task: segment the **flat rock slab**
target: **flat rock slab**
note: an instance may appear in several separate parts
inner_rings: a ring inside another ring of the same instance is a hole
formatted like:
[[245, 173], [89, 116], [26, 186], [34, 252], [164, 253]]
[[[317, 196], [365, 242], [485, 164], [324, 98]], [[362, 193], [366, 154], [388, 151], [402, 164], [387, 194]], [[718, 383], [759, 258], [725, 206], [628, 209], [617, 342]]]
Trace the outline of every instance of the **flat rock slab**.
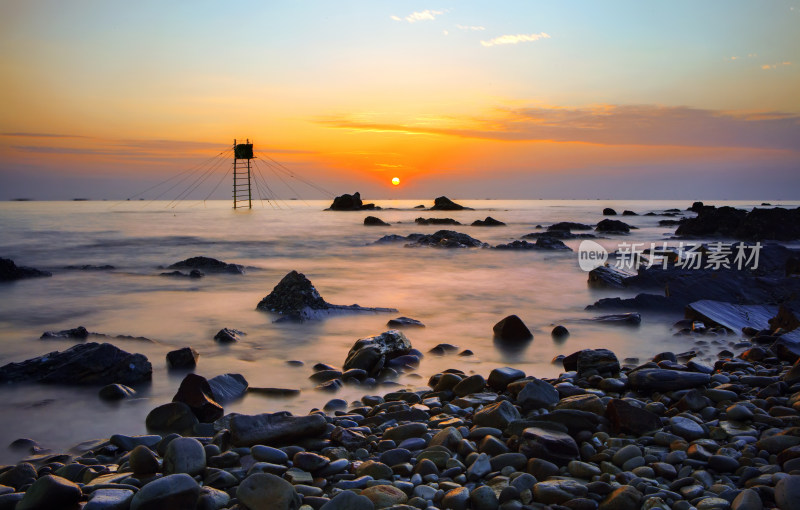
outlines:
[[628, 380], [630, 385], [634, 390], [643, 391], [673, 391], [692, 388], [710, 383], [710, 377], [708, 374], [661, 369], [640, 369], [632, 372], [628, 374]]
[[[686, 312], [687, 318], [703, 321], [707, 324], [714, 324], [722, 326], [739, 334], [743, 328], [748, 327], [758, 330], [770, 329], [769, 320], [778, 315], [778, 306], [772, 305], [741, 305], [711, 300], [701, 300], [688, 304]], [[782, 338], [800, 342], [800, 329], [782, 335]]]
[[256, 415], [233, 415], [230, 421], [231, 439], [233, 444], [239, 446], [251, 446], [257, 444], [269, 445], [286, 441], [297, 440], [309, 437], [317, 437], [325, 431], [327, 424], [324, 416], [318, 414], [303, 416], [293, 416], [285, 412], [272, 414], [268, 413]]

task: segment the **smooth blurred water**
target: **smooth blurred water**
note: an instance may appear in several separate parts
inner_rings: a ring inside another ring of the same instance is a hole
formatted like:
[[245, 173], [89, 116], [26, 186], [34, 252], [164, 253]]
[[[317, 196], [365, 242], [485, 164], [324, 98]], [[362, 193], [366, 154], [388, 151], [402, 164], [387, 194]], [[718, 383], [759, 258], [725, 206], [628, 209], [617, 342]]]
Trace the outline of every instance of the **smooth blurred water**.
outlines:
[[[186, 203], [169, 209], [166, 202], [0, 202], [0, 255], [21, 264], [51, 271], [55, 276], [0, 284], [0, 365], [72, 346], [71, 341], [38, 339], [42, 332], [84, 326], [92, 332], [144, 336], [157, 341], [151, 344], [133, 340], [114, 341], [122, 349], [147, 355], [154, 368], [152, 384], [138, 389], [140, 398], [111, 404], [99, 400], [96, 388], [12, 384], [1, 388], [0, 444], [28, 436], [51, 448], [64, 449], [76, 442], [117, 433], [145, 433], [144, 418], [151, 408], [170, 401], [183, 375], [166, 371], [165, 353], [190, 344], [201, 353], [196, 373], [209, 377], [232, 371], [243, 374], [252, 386], [301, 388], [301, 396], [283, 400], [252, 395], [226, 406], [226, 412], [257, 413], [284, 409], [303, 414], [335, 397], [353, 400], [364, 394], [385, 391], [348, 387], [334, 395], [315, 391], [308, 378], [316, 361], [341, 366], [354, 340], [383, 332], [390, 317], [404, 315], [423, 321], [427, 328], [405, 330], [413, 345], [423, 352], [444, 341], [475, 352], [473, 358], [425, 356], [416, 374], [404, 375], [398, 382], [411, 388], [424, 386], [429, 376], [450, 366], [486, 376], [494, 367], [510, 365], [541, 377], [555, 376], [562, 367], [550, 363], [554, 356], [585, 348], [609, 347], [620, 357], [647, 357], [664, 350], [685, 351], [693, 346], [690, 338], [673, 336], [670, 326], [677, 316], [646, 315], [640, 328], [624, 328], [579, 321], [596, 315], [583, 309], [600, 298], [624, 294], [589, 289], [575, 253], [465, 249], [404, 248], [402, 244], [370, 245], [385, 234], [431, 233], [442, 227], [414, 225], [414, 217], [452, 217], [467, 225], [451, 228], [496, 246], [558, 221], [599, 222], [603, 207], [633, 210], [640, 214], [672, 208], [686, 209], [691, 203], [680, 201], [458, 201], [475, 211], [436, 212], [413, 209], [416, 204], [432, 205], [430, 201], [378, 201], [385, 210], [372, 212], [326, 212], [329, 201], [288, 201], [276, 208], [259, 204], [252, 211], [232, 210], [228, 202]], [[256, 305], [292, 268], [306, 275], [329, 303], [398, 308], [398, 314], [362, 314], [333, 317], [318, 322], [272, 323], [276, 316], [255, 310]], [[208, 275], [200, 280], [162, 277], [159, 268], [198, 254], [248, 266], [247, 275]], [[510, 353], [495, 347], [491, 328], [502, 316], [518, 314], [534, 332], [535, 339], [522, 350]], [[617, 216], [640, 229], [627, 236], [612, 236], [598, 241], [612, 251], [620, 241], [652, 242], [667, 239], [675, 229], [656, 225], [664, 216]], [[232, 345], [217, 345], [212, 336], [224, 326], [246, 331], [245, 341]], [[565, 323], [572, 335], [562, 343], [553, 342], [549, 333], [555, 323]], [[508, 224], [503, 228], [472, 227], [468, 224], [489, 215]], [[115, 265], [112, 271], [65, 270], [65, 265]], [[371, 214], [393, 224], [388, 227], [365, 227], [362, 220]], [[306, 366], [290, 367], [286, 360], [303, 360]], [[0, 461], [12, 458], [0, 447]], [[759, 204], [739, 202], [728, 205], [751, 207]], [[566, 241], [575, 250], [579, 241]]]

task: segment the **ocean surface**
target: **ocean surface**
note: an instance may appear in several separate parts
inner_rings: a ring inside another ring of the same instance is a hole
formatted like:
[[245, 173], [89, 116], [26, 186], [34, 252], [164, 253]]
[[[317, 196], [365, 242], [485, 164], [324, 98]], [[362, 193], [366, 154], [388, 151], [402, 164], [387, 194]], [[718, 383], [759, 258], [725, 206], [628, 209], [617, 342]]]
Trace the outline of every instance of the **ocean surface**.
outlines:
[[[471, 358], [426, 355], [416, 372], [401, 376], [400, 387], [423, 388], [431, 374], [451, 367], [486, 376], [493, 367], [513, 366], [540, 377], [553, 377], [563, 370], [552, 358], [584, 348], [610, 348], [620, 357], [646, 358], [664, 350], [685, 351], [695, 347], [691, 337], [674, 336], [675, 315], [644, 314], [640, 327], [619, 327], [583, 321], [599, 314], [583, 309], [602, 297], [625, 296], [622, 292], [590, 289], [575, 252], [513, 251], [465, 249], [406, 248], [401, 244], [371, 245], [385, 234], [431, 233], [443, 227], [460, 231], [493, 245], [509, 242], [558, 221], [599, 222], [604, 207], [635, 210], [640, 216], [615, 217], [640, 228], [627, 236], [608, 236], [597, 241], [612, 252], [620, 242], [660, 242], [671, 237], [675, 227], [658, 227], [663, 216], [640, 215], [675, 208], [685, 211], [692, 201], [544, 201], [457, 200], [474, 211], [422, 211], [413, 206], [432, 206], [432, 200], [375, 201], [385, 210], [372, 212], [324, 212], [330, 201], [255, 202], [253, 210], [232, 210], [228, 201], [186, 202], [170, 208], [167, 202], [0, 202], [0, 255], [19, 264], [53, 272], [53, 276], [0, 284], [0, 365], [71, 347], [73, 340], [40, 340], [42, 332], [85, 326], [90, 332], [148, 337], [154, 341], [113, 340], [121, 349], [146, 354], [153, 366], [153, 383], [137, 388], [138, 397], [113, 404], [99, 400], [96, 388], [17, 384], [0, 387], [0, 463], [17, 460], [3, 446], [20, 437], [32, 438], [45, 447], [61, 451], [77, 443], [118, 433], [145, 434], [144, 418], [151, 409], [171, 400], [184, 374], [168, 372], [164, 357], [169, 350], [192, 345], [200, 354], [196, 372], [208, 378], [225, 373], [241, 373], [251, 385], [302, 389], [300, 396], [283, 400], [252, 394], [225, 406], [226, 412], [255, 413], [282, 410], [303, 414], [335, 397], [349, 400], [396, 389], [347, 387], [335, 394], [317, 392], [308, 377], [315, 362], [340, 366], [355, 340], [385, 332], [388, 319], [403, 315], [423, 321], [427, 328], [404, 330], [414, 347], [424, 352], [444, 341], [475, 352]], [[255, 310], [257, 304], [291, 269], [304, 273], [329, 303], [396, 308], [399, 313], [343, 315], [313, 322], [275, 323], [276, 315]], [[189, 257], [202, 255], [247, 266], [245, 275], [209, 274], [201, 280], [160, 276], [162, 268]], [[535, 334], [532, 342], [514, 352], [499, 348], [493, 341], [492, 326], [508, 314], [518, 314]], [[219, 346], [212, 338], [224, 326], [248, 333], [240, 343]], [[415, 225], [416, 217], [453, 217], [467, 226], [448, 227]], [[554, 324], [564, 324], [572, 333], [566, 341], [556, 342], [549, 335]], [[494, 228], [468, 226], [471, 222], [489, 215], [508, 224]], [[375, 215], [392, 224], [388, 227], [364, 227], [366, 215]], [[113, 270], [93, 271], [64, 269], [72, 265], [114, 265]], [[730, 205], [750, 208], [761, 202], [725, 202]], [[305, 366], [289, 366], [286, 360], [303, 360]], [[565, 243], [577, 251], [579, 240]]]

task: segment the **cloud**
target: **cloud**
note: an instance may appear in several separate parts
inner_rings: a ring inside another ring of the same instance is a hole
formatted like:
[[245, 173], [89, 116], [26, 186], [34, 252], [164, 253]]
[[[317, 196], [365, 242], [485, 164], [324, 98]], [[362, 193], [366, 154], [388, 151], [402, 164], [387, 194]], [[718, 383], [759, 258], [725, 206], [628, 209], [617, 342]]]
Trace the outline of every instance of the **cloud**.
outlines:
[[467, 31], [483, 31], [487, 29], [483, 26], [468, 26], [459, 24], [455, 26], [460, 29]]
[[395, 21], [406, 21], [410, 23], [414, 23], [420, 21], [432, 21], [438, 16], [446, 13], [448, 10], [433, 10], [425, 9], [427, 10], [414, 12], [409, 15], [402, 18], [395, 15], [391, 15], [391, 19]]
[[787, 61], [786, 61], [774, 64], [766, 64], [761, 66], [762, 71], [763, 70], [770, 70], [775, 69], [779, 67], [786, 66], [791, 66], [793, 62]]
[[375, 123], [353, 120], [348, 117], [322, 119], [317, 122], [329, 127], [374, 132], [394, 132], [412, 135], [432, 135], [503, 141], [539, 141], [576, 142], [606, 145], [620, 145], [754, 148], [798, 151], [797, 141], [800, 137], [800, 115], [780, 112], [739, 113], [681, 107], [668, 107], [653, 105], [601, 105], [587, 108], [532, 108], [498, 109], [493, 115], [482, 118], [461, 119], [457, 124], [470, 127], [455, 127], [405, 124]]
[[548, 39], [552, 37], [545, 32], [540, 32], [540, 33], [508, 35], [504, 35], [488, 40], [489, 41], [482, 40], [481, 43], [484, 47], [489, 47], [497, 45], [502, 45], [517, 44], [523, 42], [533, 42], [542, 39]]

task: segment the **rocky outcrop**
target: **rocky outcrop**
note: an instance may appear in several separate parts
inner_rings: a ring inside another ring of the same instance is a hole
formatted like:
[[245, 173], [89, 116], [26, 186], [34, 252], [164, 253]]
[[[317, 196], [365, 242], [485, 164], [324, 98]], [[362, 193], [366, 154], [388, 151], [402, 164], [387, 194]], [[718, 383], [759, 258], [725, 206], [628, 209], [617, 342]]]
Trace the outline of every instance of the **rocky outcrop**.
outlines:
[[186, 347], [168, 352], [166, 356], [167, 366], [172, 369], [192, 369], [196, 366], [199, 354], [196, 350], [191, 347]]
[[[202, 256], [198, 256], [183, 260], [168, 266], [168, 269], [185, 270], [196, 270], [200, 272], [213, 273], [244, 274], [245, 270], [244, 266], [237, 264], [227, 263], [213, 258]], [[199, 275], [190, 273], [188, 276], [197, 277], [203, 276]]]
[[380, 208], [371, 203], [365, 204], [363, 203], [359, 192], [355, 192], [353, 195], [345, 194], [335, 197], [331, 205], [327, 210], [338, 211], [375, 210]]
[[629, 233], [631, 229], [637, 228], [618, 220], [604, 219], [597, 224], [595, 230], [599, 232], [614, 233]]
[[185, 376], [172, 400], [174, 402], [181, 402], [187, 405], [201, 423], [211, 423], [223, 416], [224, 412], [223, 407], [214, 400], [211, 388], [208, 383], [207, 379], [199, 375], [190, 373]]
[[150, 381], [153, 367], [143, 354], [131, 354], [118, 348], [111, 344], [91, 342], [77, 345], [63, 351], [57, 351], [21, 362], [8, 364], [0, 368], [0, 382], [35, 382], [53, 384], [80, 385], [104, 385], [116, 383], [132, 385]]
[[471, 208], [465, 207], [461, 205], [454, 202], [445, 196], [441, 196], [436, 198], [434, 202], [434, 206], [429, 209], [432, 210], [472, 210]]
[[439, 248], [471, 248], [475, 247], [482, 248], [487, 248], [489, 245], [468, 235], [450, 230], [439, 230], [433, 234], [427, 235], [421, 235], [413, 234], [407, 237], [411, 242], [405, 246], [425, 246]]
[[561, 241], [554, 237], [546, 236], [537, 237], [536, 243], [530, 243], [524, 240], [517, 240], [510, 243], [497, 245], [494, 249], [509, 250], [538, 250], [561, 251], [572, 251], [572, 249], [567, 246]]
[[304, 416], [294, 416], [287, 412], [280, 412], [255, 415], [233, 415], [230, 420], [231, 441], [233, 445], [242, 447], [256, 445], [278, 445], [288, 442], [317, 437], [325, 432], [327, 424], [324, 416], [320, 414], [315, 414]]
[[364, 370], [372, 377], [377, 376], [386, 365], [393, 359], [410, 353], [412, 346], [405, 334], [398, 330], [389, 330], [382, 334], [357, 340], [351, 348], [343, 365], [343, 370], [358, 369]]
[[595, 227], [589, 224], [585, 224], [574, 222], [559, 222], [554, 224], [547, 227], [547, 231], [561, 231], [584, 230], [591, 230]]
[[261, 300], [256, 307], [257, 310], [272, 312], [282, 315], [285, 320], [308, 320], [319, 319], [332, 314], [354, 312], [398, 312], [394, 308], [372, 308], [355, 305], [333, 305], [325, 301], [314, 286], [303, 274], [293, 270], [289, 273], [273, 288], [272, 292]]
[[419, 217], [415, 219], [415, 223], [419, 225], [461, 225], [461, 223], [454, 219], [450, 218], [427, 218]]
[[493, 330], [495, 337], [504, 340], [518, 341], [521, 340], [530, 340], [534, 336], [520, 318], [516, 315], [509, 315], [494, 325]]
[[374, 216], [367, 216], [364, 220], [364, 225], [367, 226], [390, 226], [390, 224]]
[[472, 223], [471, 226], [482, 227], [488, 227], [507, 226], [504, 222], [497, 220], [489, 216], [488, 216], [483, 220], [477, 220]]
[[696, 218], [686, 218], [676, 230], [675, 235], [683, 237], [698, 237], [717, 236], [749, 241], [768, 240], [788, 241], [800, 239], [800, 208], [790, 209], [776, 207], [771, 209], [761, 209], [757, 208], [747, 211], [726, 206], [717, 208], [713, 206], [705, 206], [698, 209]]
[[17, 280], [26, 278], [43, 277], [52, 276], [52, 273], [25, 266], [18, 266], [10, 259], [0, 258], [0, 282]]
[[603, 215], [606, 216], [612, 216], [617, 215], [617, 212], [612, 208], [604, 208], [602, 212]]

